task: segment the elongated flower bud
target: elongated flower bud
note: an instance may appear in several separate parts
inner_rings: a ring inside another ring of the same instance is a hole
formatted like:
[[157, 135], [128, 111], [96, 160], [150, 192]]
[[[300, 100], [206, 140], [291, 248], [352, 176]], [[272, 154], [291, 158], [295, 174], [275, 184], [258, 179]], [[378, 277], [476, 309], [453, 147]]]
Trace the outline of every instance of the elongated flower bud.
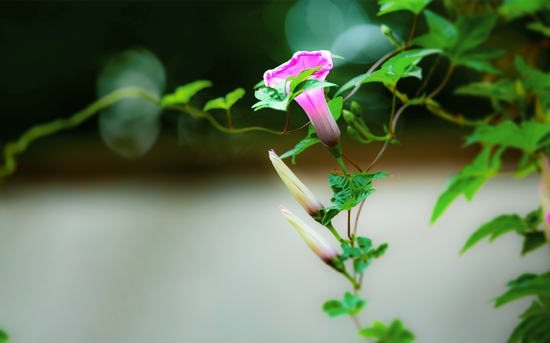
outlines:
[[313, 194], [295, 175], [286, 165], [273, 150], [269, 151], [269, 156], [275, 169], [280, 177], [292, 194], [311, 217], [318, 217], [318, 211], [324, 207], [323, 205]]
[[293, 225], [309, 247], [326, 263], [330, 265], [333, 263], [333, 259], [338, 256], [338, 252], [319, 234], [310, 227], [299, 218], [286, 209], [283, 205], [280, 208], [283, 214], [289, 222]]
[[[332, 55], [329, 51], [323, 50], [314, 52], [301, 51], [297, 52], [293, 55], [292, 59], [274, 69], [264, 72], [264, 81], [266, 86], [273, 87], [277, 84], [284, 81], [290, 76], [296, 77], [304, 70], [319, 67], [323, 67], [311, 75], [309, 79], [315, 79], [323, 82], [333, 66]], [[340, 131], [331, 113], [326, 101], [323, 88], [318, 88], [305, 91], [294, 98], [305, 111], [317, 133], [319, 140], [326, 146], [331, 147], [337, 145], [340, 137]]]

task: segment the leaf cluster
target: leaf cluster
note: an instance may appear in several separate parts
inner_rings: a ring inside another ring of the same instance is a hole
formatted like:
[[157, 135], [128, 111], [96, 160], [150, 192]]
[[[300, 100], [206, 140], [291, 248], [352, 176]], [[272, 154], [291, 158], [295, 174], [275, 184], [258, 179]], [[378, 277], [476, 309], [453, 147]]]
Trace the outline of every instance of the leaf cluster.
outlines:
[[388, 248], [388, 244], [384, 243], [380, 245], [376, 248], [372, 248], [372, 242], [369, 238], [363, 237], [356, 237], [357, 247], [353, 247], [347, 242], [342, 243], [341, 245], [343, 252], [340, 256], [341, 261], [345, 261], [351, 258], [354, 259], [353, 266], [354, 266], [354, 270], [357, 274], [361, 274], [369, 266], [373, 259], [377, 258], [383, 255]]
[[409, 343], [414, 341], [415, 337], [410, 331], [405, 328], [400, 320], [397, 319], [392, 322], [390, 326], [387, 326], [381, 322], [378, 321], [374, 322], [372, 327], [362, 329], [358, 332], [362, 336], [370, 338], [374, 338], [376, 343]]
[[414, 39], [413, 43], [428, 49], [436, 49], [441, 50], [443, 55], [449, 58], [454, 65], [462, 65], [480, 71], [494, 73], [500, 73], [487, 61], [500, 56], [505, 51], [497, 49], [493, 49], [481, 46], [489, 37], [492, 28], [496, 25], [498, 18], [495, 14], [471, 15], [460, 16], [454, 24], [439, 15], [426, 9], [424, 12], [429, 29], [428, 33]]
[[364, 308], [367, 304], [367, 301], [362, 299], [356, 295], [349, 292], [345, 292], [343, 301], [333, 299], [325, 302], [322, 307], [323, 311], [330, 317], [335, 317], [343, 315], [347, 315], [354, 316], [360, 313]]
[[515, 232], [519, 235], [524, 237], [524, 240], [521, 254], [524, 255], [540, 247], [546, 243], [546, 238], [543, 230], [539, 230], [538, 228], [542, 221], [542, 212], [540, 208], [529, 213], [523, 218], [516, 214], [506, 214], [498, 216], [490, 221], [483, 224], [471, 235], [460, 252], [462, 254], [484, 238], [489, 237], [490, 242], [502, 235], [509, 232]]

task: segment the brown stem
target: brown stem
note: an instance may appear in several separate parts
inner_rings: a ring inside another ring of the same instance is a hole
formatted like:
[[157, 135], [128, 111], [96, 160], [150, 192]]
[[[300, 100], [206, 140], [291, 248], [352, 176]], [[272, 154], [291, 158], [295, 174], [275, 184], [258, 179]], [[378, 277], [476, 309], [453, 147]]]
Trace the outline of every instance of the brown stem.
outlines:
[[362, 330], [362, 325], [359, 320], [357, 316], [353, 315], [355, 316], [351, 316], [358, 330]]
[[[388, 53], [382, 57], [374, 64], [369, 69], [365, 74], [368, 75], [370, 74], [375, 70], [384, 62], [389, 58], [395, 54], [401, 51], [401, 49], [397, 49]], [[343, 102], [345, 102], [351, 98], [357, 91], [360, 88], [361, 84], [360, 82], [359, 84], [355, 86], [353, 90], [343, 99]]]
[[392, 108], [390, 118], [390, 134], [393, 139], [394, 136], [394, 128], [393, 123], [395, 114], [396, 102], [396, 87], [395, 87], [393, 92], [392, 103]]
[[455, 66], [454, 63], [451, 63], [451, 64], [444, 79], [437, 89], [433, 91], [430, 95], [429, 94], [425, 100], [425, 101], [434, 97], [435, 96], [442, 90], [449, 80], [451, 75], [454, 70]]
[[351, 232], [351, 210], [348, 210], [347, 221], [347, 229], [348, 237], [351, 243], [352, 248], [354, 245], [354, 240], [352, 239]]
[[426, 78], [424, 79], [423, 83], [419, 89], [418, 89], [416, 94], [415, 97], [417, 97], [419, 96], [421, 91], [426, 87], [428, 82], [432, 75], [435, 69], [441, 58], [441, 55], [438, 55], [436, 60], [430, 69], [428, 74]]
[[413, 24], [410, 35], [408, 41], [409, 42], [413, 40], [417, 26], [418, 20], [418, 15], [416, 14], [414, 18]]
[[309, 120], [306, 124], [301, 127], [297, 129], [286, 131], [285, 133], [281, 133], [281, 135], [288, 134], [290, 134], [298, 132], [309, 126], [311, 122]]
[[354, 229], [353, 231], [354, 237], [357, 237], [358, 225], [359, 218], [364, 204], [366, 200], [365, 198], [361, 203], [359, 207], [357, 212], [355, 221], [354, 225]]
[[285, 127], [281, 134], [281, 135], [285, 135], [287, 133], [288, 127], [289, 129], [290, 117], [289, 109], [287, 106], [286, 115], [286, 122]]
[[342, 156], [349, 162], [360, 172], [362, 171], [361, 167], [360, 167], [353, 161], [347, 156], [343, 153], [342, 152]]
[[229, 109], [226, 110], [227, 114], [227, 119], [229, 128], [232, 132], [234, 130], [233, 123], [232, 125], [231, 113]]
[[385, 141], [383, 146], [378, 154], [371, 164], [366, 170], [367, 171], [369, 171], [376, 163], [380, 157], [381, 157], [385, 150], [388, 144], [388, 141]]

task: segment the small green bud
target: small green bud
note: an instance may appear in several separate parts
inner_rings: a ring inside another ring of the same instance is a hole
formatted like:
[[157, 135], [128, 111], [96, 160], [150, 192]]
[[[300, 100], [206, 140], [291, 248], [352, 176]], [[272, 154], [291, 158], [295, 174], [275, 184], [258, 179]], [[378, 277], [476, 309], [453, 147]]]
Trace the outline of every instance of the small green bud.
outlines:
[[349, 124], [354, 121], [355, 121], [355, 115], [351, 112], [347, 110], [344, 109], [343, 112], [343, 116], [346, 122]]
[[392, 36], [393, 34], [393, 33], [390, 27], [384, 24], [382, 24], [381, 27], [381, 31], [383, 35], [388, 36]]
[[355, 116], [360, 117], [362, 116], [363, 112], [361, 107], [356, 101], [352, 101], [351, 104], [350, 108], [353, 113]]

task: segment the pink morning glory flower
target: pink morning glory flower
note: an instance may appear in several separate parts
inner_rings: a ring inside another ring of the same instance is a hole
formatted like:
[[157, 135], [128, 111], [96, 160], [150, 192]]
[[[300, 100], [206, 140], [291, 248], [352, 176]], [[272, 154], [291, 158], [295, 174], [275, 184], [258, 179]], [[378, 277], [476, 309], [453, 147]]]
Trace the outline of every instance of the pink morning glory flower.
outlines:
[[[264, 72], [264, 81], [267, 87], [273, 87], [279, 83], [284, 81], [290, 76], [296, 77], [304, 70], [318, 67], [322, 67], [313, 73], [309, 78], [321, 81], [324, 81], [333, 66], [332, 55], [329, 51], [323, 50], [310, 52], [304, 51], [296, 52], [291, 59], [274, 69]], [[318, 137], [323, 144], [328, 147], [333, 147], [337, 145], [340, 137], [340, 131], [331, 113], [326, 101], [323, 88], [318, 88], [305, 91], [294, 98], [305, 111], [317, 133]]]

